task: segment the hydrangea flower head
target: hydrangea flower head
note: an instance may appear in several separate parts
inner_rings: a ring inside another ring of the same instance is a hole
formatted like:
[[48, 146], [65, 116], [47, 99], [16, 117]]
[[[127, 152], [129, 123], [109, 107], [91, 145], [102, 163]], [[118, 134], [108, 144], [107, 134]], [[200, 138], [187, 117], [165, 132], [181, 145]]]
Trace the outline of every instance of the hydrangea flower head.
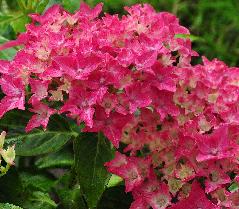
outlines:
[[239, 68], [231, 67], [216, 59], [210, 61], [204, 56], [202, 64], [191, 65], [191, 58], [198, 55], [191, 47], [190, 34], [188, 29], [182, 26], [174, 15], [166, 12], [157, 13], [149, 4], [126, 7], [127, 14], [122, 16], [106, 14], [101, 15], [103, 4], [98, 4], [94, 9], [82, 2], [80, 9], [73, 14], [66, 11], [59, 5], [54, 5], [42, 14], [30, 14], [32, 22], [26, 26], [26, 32], [19, 35], [17, 39], [0, 46], [1, 50], [15, 46], [22, 46], [12, 61], [0, 60], [0, 85], [4, 96], [0, 102], [0, 117], [13, 109], [24, 109], [29, 106], [33, 115], [26, 127], [27, 132], [41, 126], [45, 129], [52, 114], [63, 114], [75, 120], [78, 124], [85, 123], [84, 132], [102, 132], [112, 143], [116, 149], [124, 145], [123, 153], [116, 152], [115, 159], [105, 164], [109, 172], [116, 174], [125, 180], [126, 192], [132, 192], [134, 199], [130, 209], [162, 209], [166, 208], [179, 209], [204, 209], [234, 208], [238, 207], [238, 194], [228, 191], [230, 184], [238, 179], [239, 100]]

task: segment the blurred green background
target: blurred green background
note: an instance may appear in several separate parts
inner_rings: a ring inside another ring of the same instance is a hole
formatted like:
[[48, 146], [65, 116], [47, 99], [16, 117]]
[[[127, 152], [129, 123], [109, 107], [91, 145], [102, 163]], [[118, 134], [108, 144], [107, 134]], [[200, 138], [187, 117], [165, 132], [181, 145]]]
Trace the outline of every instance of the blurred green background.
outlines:
[[[89, 5], [93, 6], [100, 2], [104, 2], [104, 12], [124, 14], [123, 7], [127, 5], [131, 5], [137, 3], [150, 3], [158, 11], [168, 11], [174, 13], [179, 17], [181, 24], [189, 28], [192, 34], [196, 37], [193, 41], [193, 46], [194, 50], [198, 51], [200, 55], [204, 55], [211, 59], [212, 58], [216, 57], [224, 61], [230, 65], [235, 65], [239, 66], [239, 0], [85, 0]], [[14, 39], [18, 33], [24, 31], [24, 25], [29, 21], [28, 14], [34, 12], [43, 12], [48, 7], [55, 3], [59, 3], [72, 12], [78, 8], [81, 0], [0, 0], [0, 43], [4, 42], [9, 39]], [[10, 49], [0, 52], [0, 58], [9, 59], [14, 55], [16, 49]]]

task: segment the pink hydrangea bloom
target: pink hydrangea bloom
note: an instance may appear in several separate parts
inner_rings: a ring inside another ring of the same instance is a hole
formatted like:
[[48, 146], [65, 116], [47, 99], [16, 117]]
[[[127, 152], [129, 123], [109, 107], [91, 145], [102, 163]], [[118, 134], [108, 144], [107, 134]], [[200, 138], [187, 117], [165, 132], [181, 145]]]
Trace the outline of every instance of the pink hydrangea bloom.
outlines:
[[185, 199], [177, 203], [171, 207], [169, 208], [176, 209], [186, 209], [184, 208], [193, 209], [200, 209], [198, 208], [205, 209], [218, 209], [220, 208], [216, 205], [215, 205], [210, 201], [209, 201], [204, 192], [198, 183], [194, 182], [192, 186], [191, 191], [188, 198]]
[[56, 110], [50, 108], [46, 105], [42, 103], [38, 102], [33, 104], [33, 108], [29, 110], [35, 113], [29, 121], [26, 127], [26, 131], [28, 132], [37, 127], [41, 126], [45, 129], [46, 129], [49, 119], [52, 114], [56, 113]]
[[215, 159], [230, 158], [236, 155], [237, 149], [234, 149], [238, 146], [235, 144], [230, 144], [230, 141], [228, 133], [228, 127], [226, 126], [222, 126], [215, 130], [214, 130], [212, 134], [204, 135], [200, 135], [196, 136], [196, 140], [199, 152], [197, 156], [196, 157], [197, 161], [201, 162], [202, 161]]

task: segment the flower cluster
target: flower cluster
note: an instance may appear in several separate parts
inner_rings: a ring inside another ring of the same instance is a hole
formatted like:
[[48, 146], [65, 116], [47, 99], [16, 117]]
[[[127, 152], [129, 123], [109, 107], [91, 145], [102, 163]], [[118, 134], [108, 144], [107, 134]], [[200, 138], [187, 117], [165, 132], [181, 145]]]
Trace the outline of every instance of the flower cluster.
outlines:
[[102, 3], [92, 9], [82, 3], [80, 10], [72, 15], [58, 5], [51, 7], [43, 15], [31, 14], [32, 23], [26, 26], [27, 31], [19, 36], [17, 40], [8, 42], [0, 47], [2, 49], [19, 45], [23, 46], [12, 61], [0, 61], [0, 85], [5, 96], [0, 103], [0, 116], [13, 109], [25, 109], [25, 102], [31, 106], [30, 111], [35, 113], [27, 125], [26, 132], [40, 126], [46, 129], [51, 114], [64, 114], [76, 120], [78, 124], [85, 123], [84, 132], [103, 132], [116, 148], [124, 144], [124, 153], [117, 152], [114, 160], [105, 164], [108, 170], [124, 179], [127, 192], [132, 192], [134, 199], [130, 209], [162, 209], [168, 207], [174, 209], [190, 208], [195, 209], [237, 208], [239, 204], [239, 192], [229, 188], [239, 184], [238, 158], [239, 154], [239, 69], [226, 66], [223, 62], [217, 60], [209, 61], [203, 57], [203, 64], [191, 66], [191, 57], [198, 54], [191, 49], [190, 32], [181, 25], [175, 16], [166, 12], [157, 13], [150, 5], [136, 5], [125, 9], [129, 14], [122, 16], [105, 14], [101, 16]]

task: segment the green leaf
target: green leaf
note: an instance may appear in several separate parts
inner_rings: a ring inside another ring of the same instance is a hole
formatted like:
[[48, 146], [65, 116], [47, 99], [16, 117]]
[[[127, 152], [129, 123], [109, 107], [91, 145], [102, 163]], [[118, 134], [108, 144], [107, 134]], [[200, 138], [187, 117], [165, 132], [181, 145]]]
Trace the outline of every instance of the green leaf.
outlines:
[[34, 209], [53, 209], [57, 207], [57, 205], [50, 197], [48, 193], [44, 193], [39, 191], [34, 191], [30, 197], [23, 203], [23, 207], [25, 208]]
[[123, 180], [122, 178], [118, 176], [113, 174], [110, 179], [107, 185], [108, 188], [116, 186], [120, 184]]
[[202, 41], [204, 40], [200, 37], [190, 34], [177, 34], [176, 33], [175, 38], [190, 39], [192, 42], [197, 41]]
[[72, 173], [65, 173], [58, 181], [56, 184], [55, 189], [56, 194], [57, 194], [61, 204], [60, 206], [63, 206], [63, 208], [78, 209], [89, 209], [87, 208], [82, 195], [80, 186], [77, 184], [73, 186], [72, 187], [73, 180], [72, 176], [73, 177]]
[[65, 9], [71, 12], [73, 12], [79, 8], [80, 6], [80, 1], [78, 0], [62, 0], [62, 3]]
[[59, 197], [64, 208], [79, 209], [87, 209], [87, 208], [84, 202], [83, 198], [81, 194], [80, 186], [78, 184], [78, 187], [76, 186], [70, 190], [62, 189], [58, 190], [57, 193]]
[[[7, 49], [0, 51], [0, 59], [11, 60], [15, 55], [17, 51], [15, 48], [11, 48]], [[9, 40], [2, 36], [0, 36], [0, 44], [2, 44], [9, 41]]]
[[13, 168], [11, 168], [8, 173], [8, 174], [0, 178], [0, 197], [1, 201], [5, 202], [9, 202], [27, 209], [51, 209], [56, 208], [56, 204], [50, 197], [48, 193], [55, 184], [54, 180], [45, 175], [38, 174], [34, 175], [33, 173], [25, 172], [20, 172]]
[[26, 10], [26, 4], [24, 0], [17, 0], [17, 2], [21, 10], [24, 11]]
[[[15, 11], [17, 12], [12, 12], [5, 14], [1, 14], [0, 12], [0, 22], [1, 30], [5, 31], [7, 27], [8, 26], [10, 25], [15, 32], [17, 34], [21, 32], [23, 32], [27, 29], [25, 29], [25, 25], [30, 21], [30, 19], [27, 14], [25, 14], [20, 11]], [[4, 34], [3, 32], [0, 34]]]
[[79, 183], [80, 183], [82, 191], [86, 199], [89, 208], [95, 208], [102, 194], [103, 193], [111, 175], [112, 174], [108, 173], [104, 166], [104, 163], [111, 160], [113, 156], [113, 152], [110, 143], [103, 137], [99, 137], [99, 139], [93, 134], [87, 134], [82, 137], [74, 139], [75, 166]]
[[14, 11], [19, 10], [19, 6], [16, 0], [10, 0], [12, 1], [6, 0], [2, 0], [3, 6], [2, 4], [3, 8], [3, 11], [6, 12], [10, 10], [10, 11]]
[[0, 208], [3, 209], [23, 209], [21, 207], [17, 206], [7, 203], [0, 203]]
[[13, 17], [10, 15], [6, 15], [0, 14], [0, 24], [4, 24], [12, 20]]
[[0, 24], [9, 24], [9, 23], [17, 20], [22, 17], [23, 17], [23, 14], [21, 13], [15, 13], [14, 16], [11, 12], [11, 15], [8, 15], [0, 14]]
[[16, 154], [22, 156], [34, 156], [48, 153], [55, 152], [59, 150], [73, 137], [78, 135], [78, 133], [72, 131], [66, 119], [58, 115], [52, 116], [49, 122], [47, 130], [45, 131], [41, 129], [35, 129], [29, 133], [25, 133], [25, 127], [31, 116], [31, 114], [25, 111], [21, 111], [17, 110], [18, 111], [11, 111], [6, 114], [0, 121], [0, 129], [5, 130], [8, 132], [5, 143], [7, 145], [16, 144]]
[[0, 51], [0, 59], [6, 60], [10, 60], [15, 56], [16, 52], [16, 49], [15, 51], [12, 47], [11, 49], [7, 49], [2, 51]]
[[35, 11], [38, 13], [42, 13], [45, 9], [49, 2], [49, 0], [42, 0], [40, 1], [39, 1], [36, 7]]
[[239, 190], [239, 186], [238, 183], [233, 182], [229, 187], [228, 190], [231, 192], [235, 192]]
[[44, 192], [49, 192], [50, 190], [54, 185], [55, 181], [52, 179], [51, 179], [45, 175], [35, 174], [35, 175], [31, 173], [25, 172], [20, 172], [19, 175], [19, 177], [22, 183], [23, 187], [31, 191], [34, 190], [36, 190]]
[[20, 18], [16, 19], [17, 20], [11, 22], [11, 25], [13, 29], [15, 32], [16, 33], [24, 32], [26, 30], [25, 26], [30, 20], [31, 19], [27, 16], [21, 16]]
[[58, 152], [49, 154], [39, 159], [35, 162], [35, 165], [40, 169], [57, 168], [71, 167], [73, 164], [73, 154], [69, 151], [64, 151], [66, 150]]

